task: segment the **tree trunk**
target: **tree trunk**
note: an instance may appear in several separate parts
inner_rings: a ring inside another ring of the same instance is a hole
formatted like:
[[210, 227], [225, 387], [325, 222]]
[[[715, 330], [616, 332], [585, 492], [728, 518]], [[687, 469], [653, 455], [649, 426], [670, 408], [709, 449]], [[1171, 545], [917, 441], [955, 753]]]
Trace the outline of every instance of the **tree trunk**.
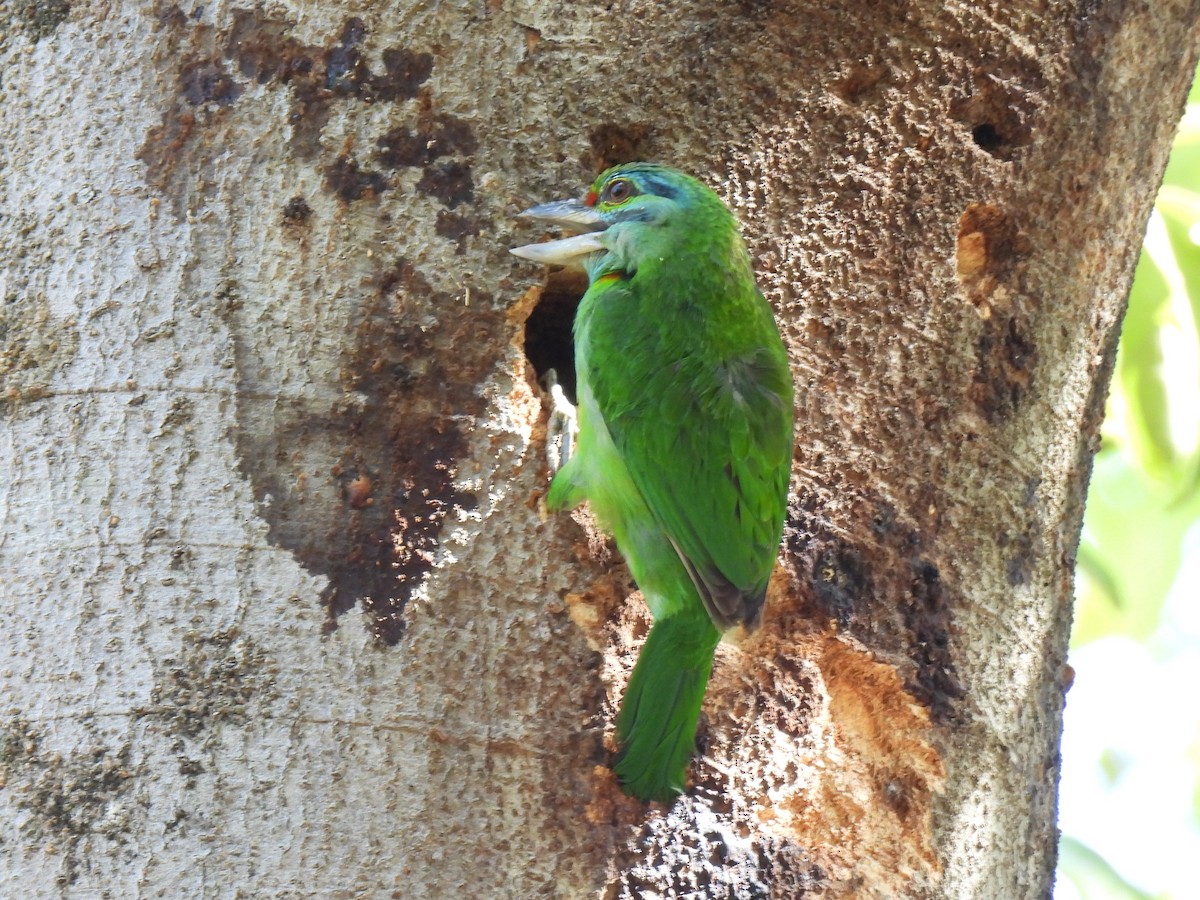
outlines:
[[[0, 556], [4, 603], [0, 893], [9, 896], [797, 897], [1045, 897], [1056, 858], [1055, 795], [1075, 544], [1120, 318], [1142, 231], [1196, 58], [1196, 3], [588, 3], [72, 5], [65, 0], [8, 0], [1, 12], [0, 375], [5, 418]], [[565, 326], [580, 286], [509, 257], [507, 247], [536, 238], [510, 216], [531, 203], [579, 192], [602, 165], [637, 158], [662, 160], [699, 174], [726, 196], [741, 220], [793, 355], [798, 425], [791, 514], [763, 628], [720, 648], [688, 794], [668, 809], [625, 799], [609, 774], [612, 713], [647, 623], [626, 571], [581, 517], [545, 515], [545, 367], [570, 368]]]

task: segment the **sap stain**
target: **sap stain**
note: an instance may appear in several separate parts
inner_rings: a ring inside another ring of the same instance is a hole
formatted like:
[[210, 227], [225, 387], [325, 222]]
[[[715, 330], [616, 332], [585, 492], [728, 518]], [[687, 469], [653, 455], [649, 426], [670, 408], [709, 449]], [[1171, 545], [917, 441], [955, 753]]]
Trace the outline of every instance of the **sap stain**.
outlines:
[[1027, 504], [1027, 510], [1033, 518], [1025, 530], [1014, 537], [1003, 534], [997, 542], [1008, 555], [1006, 566], [1006, 574], [1009, 586], [1018, 587], [1030, 583], [1038, 557], [1038, 550], [1041, 543], [1041, 521], [1031, 504]]
[[968, 205], [960, 216], [956, 241], [956, 274], [962, 287], [970, 292], [974, 301], [990, 298], [999, 283], [1013, 280], [1014, 274], [1019, 274], [1020, 265], [1029, 254], [1030, 244], [1013, 218], [1001, 208], [992, 204], [975, 202]]
[[349, 443], [333, 471], [343, 486], [343, 558], [327, 572], [331, 582], [325, 596], [331, 628], [338, 617], [360, 600], [377, 637], [386, 644], [395, 644], [405, 631], [404, 608], [433, 567], [442, 528], [455, 516], [476, 506], [476, 497], [456, 486], [458, 463], [467, 453], [466, 438], [457, 424], [459, 416], [482, 414], [482, 402], [473, 387], [485, 374], [482, 362], [471, 363], [455, 346], [489, 346], [498, 339], [499, 319], [484, 309], [466, 320], [443, 326], [438, 320], [418, 325], [397, 312], [420, 303], [443, 309], [456, 299], [440, 293], [407, 260], [399, 260], [380, 275], [375, 301], [362, 321], [343, 372], [347, 388], [366, 400], [343, 424]]
[[373, 77], [370, 87], [378, 99], [391, 102], [417, 97], [419, 86], [431, 77], [433, 66], [433, 56], [426, 52], [416, 52], [403, 48], [392, 47], [384, 50], [382, 56], [385, 73]]
[[[432, 113], [432, 101], [427, 93], [422, 93], [416, 128], [404, 125], [394, 127], [377, 140], [376, 160], [383, 166], [393, 170], [409, 167], [425, 167], [416, 188], [451, 209], [474, 201], [474, 183], [469, 164], [460, 158], [437, 164], [438, 159], [448, 156], [469, 157], [476, 151], [478, 144], [473, 131], [468, 123], [449, 114]], [[443, 213], [438, 216], [437, 231], [440, 236], [460, 239], [469, 233], [478, 234], [478, 226], [464, 217]]]
[[956, 271], [961, 291], [976, 309], [983, 324], [977, 342], [977, 365], [968, 394], [986, 421], [996, 423], [1012, 415], [1031, 384], [1037, 360], [1037, 349], [1025, 311], [1031, 302], [1023, 289], [1024, 266], [1030, 251], [1028, 240], [1010, 215], [995, 205], [972, 202], [961, 214], [956, 242]]
[[[271, 542], [288, 550], [309, 570], [329, 579], [320, 599], [327, 612], [325, 631], [336, 630], [339, 617], [356, 606], [364, 610], [370, 630], [385, 646], [397, 643], [406, 631], [405, 608], [439, 559], [443, 529], [476, 506], [475, 496], [458, 486], [458, 464], [470, 451], [461, 423], [483, 416], [485, 402], [476, 389], [495, 363], [490, 349], [506, 344], [505, 322], [485, 292], [475, 292], [469, 317], [458, 315], [463, 298], [439, 291], [409, 261], [399, 260], [382, 271], [341, 345], [340, 400], [330, 404], [295, 398], [243, 405], [238, 436], [239, 464], [253, 487]], [[237, 342], [238, 369], [253, 381], [263, 364], [253, 342]], [[234, 334], [253, 333], [253, 314], [226, 303]]]
[[291, 20], [266, 14], [262, 10], [234, 9], [232, 13], [232, 24], [226, 36], [222, 56], [233, 63], [238, 73], [244, 78], [262, 85], [273, 83], [288, 83], [295, 77], [310, 73], [314, 66], [313, 56], [315, 48], [304, 45], [289, 34], [294, 24]]
[[354, 16], [346, 21], [339, 42], [325, 53], [324, 87], [335, 94], [360, 95], [371, 79], [371, 73], [357, 46], [361, 44], [366, 35], [366, 29], [362, 20]]
[[423, 165], [431, 160], [434, 156], [428, 136], [414, 131], [406, 126], [399, 126], [392, 129], [378, 139], [376, 158], [384, 166], [391, 169]]
[[460, 241], [466, 237], [480, 235], [481, 227], [478, 220], [445, 210], [440, 210], [436, 218], [435, 231], [441, 237]]
[[[485, 414], [477, 388], [510, 335], [486, 292], [473, 290], [471, 315], [459, 316], [464, 298], [438, 291], [410, 264], [401, 260], [376, 275], [376, 285], [349, 315], [345, 334], [322, 345], [323, 353], [342, 353], [339, 391], [288, 392], [272, 380], [271, 351], [291, 339], [263, 336], [258, 311], [242, 300], [236, 283], [227, 283], [214, 298], [214, 310], [227, 322], [245, 402], [239, 405], [238, 456], [273, 543], [289, 550], [308, 569], [329, 579], [322, 598], [332, 630], [343, 612], [360, 605], [379, 641], [392, 645], [404, 634], [404, 609], [435, 563], [443, 527], [475, 504], [475, 497], [457, 487], [458, 462], [469, 450], [460, 423]], [[392, 177], [343, 144], [333, 153], [322, 146], [323, 128], [334, 110], [356, 103], [405, 103], [412, 120], [378, 141], [382, 162], [425, 166], [418, 188], [447, 207], [436, 226], [440, 236], [459, 239], [479, 231], [477, 222], [451, 210], [474, 200], [474, 184], [467, 158], [478, 146], [469, 124], [434, 110], [431, 91], [421, 88], [433, 72], [433, 54], [398, 47], [385, 48], [373, 69], [362, 49], [368, 33], [363, 20], [349, 17], [324, 43], [307, 44], [294, 37], [292, 19], [259, 10], [234, 10], [230, 27], [223, 34], [171, 6], [159, 14], [161, 67], [168, 70], [185, 60], [176, 95], [140, 151], [149, 182], [173, 198], [173, 210], [182, 218], [223, 143], [215, 129], [235, 126], [228, 113], [247, 100], [247, 84], [283, 93], [288, 119], [280, 122], [298, 159], [316, 161], [323, 189], [345, 204], [367, 202], [392, 188]], [[289, 234], [301, 237], [315, 207], [310, 198], [284, 196], [278, 215]]]

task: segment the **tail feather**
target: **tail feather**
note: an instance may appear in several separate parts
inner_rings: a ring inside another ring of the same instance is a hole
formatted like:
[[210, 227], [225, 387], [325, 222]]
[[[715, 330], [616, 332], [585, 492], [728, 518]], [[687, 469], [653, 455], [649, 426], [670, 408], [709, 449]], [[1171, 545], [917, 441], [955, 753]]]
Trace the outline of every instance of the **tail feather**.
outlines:
[[701, 610], [701, 616], [675, 615], [658, 620], [652, 627], [632, 673], [616, 724], [620, 751], [613, 769], [627, 792], [641, 799], [666, 801], [685, 790], [687, 765], [694, 751], [695, 732], [720, 633]]

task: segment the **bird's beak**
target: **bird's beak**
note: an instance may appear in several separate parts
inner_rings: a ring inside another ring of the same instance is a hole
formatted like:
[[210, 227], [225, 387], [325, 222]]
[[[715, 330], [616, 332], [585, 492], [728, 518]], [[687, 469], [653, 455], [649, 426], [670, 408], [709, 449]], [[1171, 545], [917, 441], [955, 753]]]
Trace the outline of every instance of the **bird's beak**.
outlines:
[[540, 263], [565, 266], [582, 265], [583, 257], [608, 249], [602, 242], [600, 233], [607, 227], [607, 223], [595, 209], [578, 200], [550, 201], [522, 212], [519, 217], [559, 226], [565, 229], [583, 233], [553, 241], [512, 248], [510, 252], [519, 257]]

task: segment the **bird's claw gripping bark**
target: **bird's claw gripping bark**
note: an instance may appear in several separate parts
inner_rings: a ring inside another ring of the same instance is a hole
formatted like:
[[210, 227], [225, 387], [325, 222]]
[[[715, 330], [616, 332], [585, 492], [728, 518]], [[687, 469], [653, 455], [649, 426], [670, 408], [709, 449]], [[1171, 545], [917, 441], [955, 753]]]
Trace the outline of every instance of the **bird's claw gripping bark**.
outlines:
[[543, 384], [551, 396], [552, 406], [547, 429], [547, 450], [548, 462], [552, 475], [565, 466], [572, 454], [578, 429], [576, 407], [570, 402], [558, 381], [556, 371], [551, 368], [546, 373], [543, 379]]

